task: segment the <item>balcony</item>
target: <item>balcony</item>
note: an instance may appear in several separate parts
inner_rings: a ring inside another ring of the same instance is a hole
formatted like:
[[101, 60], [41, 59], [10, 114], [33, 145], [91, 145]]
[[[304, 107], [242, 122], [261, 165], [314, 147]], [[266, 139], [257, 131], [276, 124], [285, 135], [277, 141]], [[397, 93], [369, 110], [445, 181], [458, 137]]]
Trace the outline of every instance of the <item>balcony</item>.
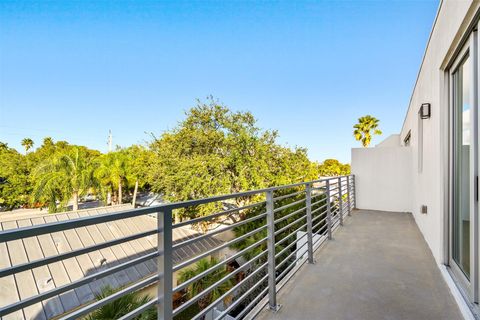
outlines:
[[[5, 319], [45, 319], [49, 318], [76, 319], [84, 317], [121, 297], [133, 292], [150, 293], [153, 299], [123, 315], [118, 319], [132, 319], [149, 309], [155, 308], [159, 319], [241, 319], [246, 318], [277, 319], [434, 319], [462, 319], [460, 314], [411, 215], [402, 213], [389, 213], [355, 210], [355, 176], [345, 176], [203, 199], [143, 208], [123, 208], [115, 212], [79, 212], [46, 217], [39, 223], [32, 221], [1, 222], [0, 243], [0, 318]], [[215, 263], [185, 279], [184, 274], [206, 259]], [[116, 290], [112, 295], [97, 297], [106, 284]], [[191, 214], [191, 219], [175, 219], [179, 212]]]
[[325, 243], [324, 248], [316, 252], [315, 259], [317, 263], [305, 265], [300, 273], [294, 276], [276, 298], [283, 306], [276, 314], [266, 309], [260, 314], [259, 319], [444, 319], [463, 319], [443, 279], [431, 253], [411, 214], [375, 211], [355, 210], [353, 214], [335, 234], [333, 240]]

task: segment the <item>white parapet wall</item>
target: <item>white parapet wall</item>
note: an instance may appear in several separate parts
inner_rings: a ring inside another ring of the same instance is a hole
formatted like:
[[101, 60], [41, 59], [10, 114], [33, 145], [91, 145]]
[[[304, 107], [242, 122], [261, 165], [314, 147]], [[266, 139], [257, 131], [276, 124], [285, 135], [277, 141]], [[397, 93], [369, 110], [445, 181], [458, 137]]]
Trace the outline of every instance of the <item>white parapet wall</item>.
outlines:
[[351, 156], [351, 168], [352, 172], [355, 176], [356, 186], [356, 208], [365, 209], [402, 212], [412, 212], [412, 192], [411, 177], [412, 173], [411, 154], [411, 148], [399, 146], [395, 147], [388, 146], [372, 148], [353, 148]]

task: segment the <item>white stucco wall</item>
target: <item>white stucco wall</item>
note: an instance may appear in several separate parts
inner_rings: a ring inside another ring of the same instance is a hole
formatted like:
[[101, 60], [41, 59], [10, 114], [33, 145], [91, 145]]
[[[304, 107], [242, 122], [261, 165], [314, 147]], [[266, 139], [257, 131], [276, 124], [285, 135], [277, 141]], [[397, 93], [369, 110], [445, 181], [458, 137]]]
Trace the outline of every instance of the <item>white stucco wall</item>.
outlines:
[[392, 134], [382, 141], [375, 146], [376, 147], [395, 147], [400, 146], [400, 135], [398, 134]]
[[352, 157], [351, 168], [352, 172], [355, 176], [356, 188], [356, 207], [360, 209], [367, 209], [402, 212], [411, 212], [411, 201], [412, 197], [411, 190], [411, 173], [412, 169], [411, 160], [411, 149], [408, 147], [397, 147], [356, 148], [352, 149]]
[[[446, 253], [445, 249], [448, 244], [445, 221], [449, 214], [447, 204], [449, 183], [448, 178], [448, 144], [449, 90], [448, 77], [449, 67], [473, 24], [475, 16], [480, 9], [480, 1], [466, 0], [442, 0], [420, 68], [414, 87], [402, 128], [399, 136], [391, 136], [374, 148], [360, 149], [352, 149], [352, 173], [356, 175], [357, 187], [357, 204], [358, 208], [412, 212], [418, 226], [438, 263], [446, 263]], [[422, 103], [431, 103], [431, 119], [419, 120], [418, 111]], [[393, 146], [397, 143], [404, 144], [404, 139], [411, 131], [410, 146], [403, 148]], [[425, 214], [420, 213], [422, 205], [426, 205], [429, 213]]]
[[[448, 79], [447, 74], [449, 65], [454, 58], [454, 53], [460, 46], [460, 42], [466, 33], [479, 6], [479, 2], [469, 1], [455, 1], [451, 0], [442, 2], [417, 79], [408, 110], [400, 135], [400, 142], [411, 130], [411, 162], [413, 166], [411, 173], [412, 205], [412, 213], [425, 239], [438, 263], [444, 263], [446, 258], [444, 248], [448, 239], [444, 238], [445, 225], [444, 220], [447, 213], [445, 200], [448, 195], [448, 160], [447, 156], [448, 144]], [[422, 103], [431, 103], [431, 118], [426, 120], [420, 120], [418, 114], [419, 109]], [[428, 214], [420, 214], [421, 205], [428, 205]], [[423, 135], [423, 147], [419, 141]]]

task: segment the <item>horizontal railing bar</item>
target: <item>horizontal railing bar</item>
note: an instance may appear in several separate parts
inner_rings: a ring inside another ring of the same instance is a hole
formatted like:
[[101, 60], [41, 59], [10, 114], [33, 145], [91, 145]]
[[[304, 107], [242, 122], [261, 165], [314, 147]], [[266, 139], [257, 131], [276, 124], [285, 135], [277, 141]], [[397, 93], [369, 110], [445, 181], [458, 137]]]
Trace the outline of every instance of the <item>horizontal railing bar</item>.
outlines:
[[313, 210], [312, 211], [311, 213], [313, 214], [317, 212], [322, 209], [323, 209], [328, 205], [326, 204], [325, 204], [320, 207]]
[[262, 218], [266, 217], [267, 213], [263, 213], [263, 214], [258, 215], [248, 219], [235, 223], [231, 225], [226, 225], [225, 228], [220, 228], [216, 230], [207, 233], [178, 243], [175, 243], [172, 247], [174, 250], [185, 246], [202, 240], [211, 237], [216, 234], [224, 232], [231, 229], [245, 224], [254, 221], [258, 220]]
[[[325, 217], [312, 227], [314, 230], [314, 228], [319, 226], [319, 225], [327, 220], [327, 217]], [[325, 225], [327, 225], [326, 223]]]
[[248, 311], [252, 309], [252, 307], [258, 304], [259, 300], [260, 300], [266, 295], [268, 291], [268, 287], [267, 287], [261, 292], [236, 316], [236, 319], [242, 319], [242, 318]]
[[280, 196], [273, 198], [273, 201], [277, 201], [285, 199], [291, 197], [301, 194], [305, 193], [306, 191], [307, 190], [303, 190], [296, 192], [287, 194], [282, 196]]
[[284, 242], [289, 239], [299, 231], [307, 226], [306, 222], [305, 224], [298, 228], [293, 232], [289, 234], [277, 242], [276, 241], [276, 246], [283, 244], [283, 242]]
[[265, 204], [267, 202], [265, 201], [261, 201], [252, 204], [237, 208], [228, 209], [221, 212], [216, 213], [205, 216], [192, 219], [180, 222], [172, 225], [173, 229], [185, 226], [204, 221], [213, 219], [222, 216], [230, 214], [239, 211], [248, 209]]
[[222, 278], [203, 290], [193, 297], [192, 297], [187, 301], [175, 309], [176, 314], [183, 311], [190, 306], [196, 302], [206, 294], [213, 290], [220, 285], [243, 270], [250, 266], [250, 264], [259, 259], [267, 253], [267, 251], [263, 251], [250, 260], [246, 263], [233, 271], [233, 272], [229, 273]]
[[156, 297], [148, 302], [117, 319], [120, 320], [127, 320], [132, 319], [141, 314], [148, 309], [159, 303], [159, 299]]
[[56, 232], [63, 231], [75, 228], [84, 227], [96, 224], [102, 223], [144, 215], [152, 213], [157, 213], [159, 209], [152, 207], [147, 207], [143, 208], [139, 208], [123, 211], [92, 216], [83, 217], [62, 221], [13, 229], [6, 230], [0, 232], [0, 243], [10, 241]]
[[162, 204], [154, 208], [167, 207], [171, 209], [175, 209], [198, 205], [212, 202], [216, 202], [233, 198], [244, 197], [266, 192], [271, 191], [281, 190], [304, 185], [311, 183], [317, 183], [324, 182], [328, 180], [334, 180], [339, 178], [337, 177], [333, 178], [327, 178], [304, 182], [287, 185], [273, 187], [255, 190], [225, 195], [215, 196], [198, 200], [190, 200], [181, 202], [166, 204]]
[[[265, 262], [264, 264], [259, 267], [253, 272], [243, 279], [242, 282], [238, 283], [228, 290], [204, 309], [195, 315], [192, 319], [197, 319], [201, 317], [205, 314], [207, 313], [216, 305], [236, 290], [241, 286], [245, 284], [245, 282], [251, 279], [252, 278], [266, 267], [267, 267], [268, 263], [269, 262]], [[177, 309], [176, 308], [173, 312], [174, 315], [176, 315], [176, 311]], [[265, 278], [269, 275], [267, 275], [263, 278]]]
[[290, 223], [285, 226], [274, 232], [275, 237], [276, 236], [286, 230], [290, 227], [300, 222], [301, 220], [306, 219], [306, 216], [303, 216], [298, 219]]
[[20, 272], [25, 271], [59, 261], [63, 260], [83, 254], [102, 249], [133, 240], [155, 234], [163, 232], [163, 229], [158, 230], [154, 229], [148, 231], [125, 237], [90, 246], [80, 249], [56, 255], [13, 266], [0, 270], [0, 278]]
[[178, 286], [172, 289], [174, 293], [182, 290], [189, 286], [192, 283], [199, 280], [200, 279], [204, 276], [210, 273], [219, 268], [223, 265], [229, 262], [234, 260], [250, 250], [251, 250], [262, 243], [266, 241], [268, 237], [266, 237], [245, 248], [233, 255], [224, 260], [212, 267], [206, 270], [186, 281], [182, 283], [177, 285]]
[[[318, 235], [321, 230], [325, 229], [324, 232], [327, 229], [328, 225], [326, 224], [323, 226], [317, 231], [314, 233]], [[312, 227], [312, 229], [318, 228], [323, 221], [323, 220], [319, 222], [319, 223]], [[320, 234], [322, 234], [321, 232]]]
[[[249, 289], [243, 294], [233, 303], [216, 317], [214, 320], [221, 319], [226, 315], [232, 310], [241, 302], [252, 292], [257, 289], [257, 287], [261, 285], [268, 277], [268, 275], [264, 277], [253, 286]], [[199, 318], [194, 318], [197, 319]]]
[[82, 285], [87, 284], [96, 280], [107, 276], [114, 273], [156, 257], [157, 257], [161, 254], [157, 251], [145, 255], [98, 272], [64, 285], [25, 299], [16, 302], [0, 309], [0, 317], [31, 305], [35, 303], [40, 302], [47, 299], [69, 290], [74, 289]]
[[324, 196], [327, 194], [324, 192], [320, 193], [314, 194], [312, 192], [311, 199], [313, 199], [320, 196]]
[[328, 199], [322, 199], [320, 200], [319, 200], [315, 202], [311, 203], [311, 205], [312, 207], [322, 202], [323, 201], [327, 202], [325, 201]]
[[86, 306], [79, 309], [61, 318], [61, 320], [70, 320], [77, 319], [82, 316], [87, 314], [127, 294], [138, 290], [151, 284], [158, 281], [159, 279], [158, 275], [154, 275], [143, 280], [133, 285], [129, 286], [114, 293], [104, 298]]
[[302, 208], [297, 210], [287, 215], [282, 217], [275, 220], [274, 223], [276, 224], [288, 219], [289, 218], [297, 214], [298, 214], [306, 209], [306, 207], [304, 207]]
[[0, 231], [0, 243], [34, 236], [86, 226], [95, 224], [144, 215], [151, 213], [163, 212], [165, 211], [199, 205], [207, 203], [216, 202], [233, 198], [243, 197], [271, 191], [279, 190], [314, 183], [325, 182], [323, 181], [338, 179], [337, 177], [304, 182], [288, 185], [274, 187], [230, 194], [215, 196], [201, 199], [170, 203], [161, 204], [157, 206], [130, 209], [117, 212], [79, 218], [63, 221], [59, 221], [45, 224]]
[[[281, 263], [280, 263], [276, 266], [276, 270], [277, 270], [292, 257], [293, 254], [295, 254], [302, 248], [307, 244], [309, 243], [305, 242], [299, 247], [292, 251], [287, 257], [283, 259]], [[295, 259], [293, 263], [293, 264], [297, 262], [298, 260], [299, 259]], [[308, 254], [307, 252], [304, 253]], [[278, 276], [277, 280], [279, 278]]]
[[[323, 216], [324, 216], [328, 213], [326, 209], [325, 211], [324, 211], [316, 216], [317, 217], [312, 218], [312, 223], [314, 222]], [[312, 213], [313, 215], [313, 212]]]
[[266, 225], [260, 227], [245, 234], [240, 237], [235, 238], [219, 246], [205, 252], [197, 256], [183, 262], [173, 267], [173, 272], [175, 272], [200, 260], [206, 257], [219, 250], [227, 247], [234, 243], [235, 243], [253, 235], [254, 234], [259, 232], [266, 228], [267, 227]]
[[283, 254], [283, 253], [289, 249], [294, 245], [295, 245], [309, 233], [305, 232], [304, 234], [297, 239], [293, 241], [283, 249], [279, 252], [275, 254], [275, 258], [277, 258]]
[[297, 201], [295, 201], [293, 202], [288, 204], [281, 207], [279, 207], [273, 210], [274, 213], [276, 213], [283, 210], [298, 204], [306, 201], [304, 200], [306, 199], [301, 199]]
[[316, 246], [317, 244], [321, 245], [320, 244], [328, 240], [328, 237], [326, 233], [324, 234], [319, 234], [319, 236], [321, 237], [317, 238], [317, 240], [313, 242], [313, 246]]

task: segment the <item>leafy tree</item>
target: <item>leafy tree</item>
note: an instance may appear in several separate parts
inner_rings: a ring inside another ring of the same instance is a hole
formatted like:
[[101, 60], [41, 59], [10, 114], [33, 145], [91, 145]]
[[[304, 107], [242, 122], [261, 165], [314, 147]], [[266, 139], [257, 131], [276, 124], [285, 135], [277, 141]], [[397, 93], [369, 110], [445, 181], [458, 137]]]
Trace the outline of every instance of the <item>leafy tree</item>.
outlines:
[[[163, 194], [167, 201], [182, 201], [202, 198], [214, 195], [238, 192], [248, 190], [263, 188], [275, 185], [314, 179], [318, 174], [315, 164], [309, 161], [305, 149], [298, 148], [292, 149], [281, 146], [276, 142], [278, 135], [276, 131], [261, 130], [256, 124], [256, 120], [250, 112], [234, 112], [211, 98], [205, 103], [200, 102], [186, 113], [186, 119], [171, 131], [166, 132], [158, 139], [154, 139], [150, 146], [154, 154], [150, 162], [148, 180], [153, 190]], [[217, 203], [190, 208], [178, 214], [183, 218], [194, 217], [209, 214], [223, 206]], [[256, 200], [255, 197], [237, 198], [234, 205], [242, 206]]]
[[78, 205], [79, 197], [87, 193], [88, 189], [96, 185], [94, 174], [94, 165], [91, 157], [90, 157], [86, 148], [74, 146], [66, 150], [57, 152], [50, 158], [44, 161], [36, 167], [33, 175], [35, 183], [33, 193], [33, 197], [34, 201], [44, 201], [49, 203], [49, 209], [51, 213], [57, 211], [56, 201], [60, 201], [60, 208], [64, 209], [71, 198], [73, 201], [73, 210], [78, 210]]
[[8, 147], [7, 143], [0, 143], [0, 206], [10, 209], [20, 206], [28, 204], [29, 200], [29, 196], [32, 190], [29, 178], [30, 171], [27, 165], [26, 157], [18, 152], [14, 149]]
[[[234, 284], [232, 279], [229, 279], [217, 286], [212, 290], [207, 293], [202, 294], [203, 291], [224, 277], [228, 274], [226, 267], [222, 267], [204, 276], [200, 279], [194, 282], [187, 287], [187, 297], [190, 299], [200, 294], [202, 296], [196, 301], [201, 311], [216, 300], [231, 288], [232, 288]], [[179, 272], [178, 281], [180, 283], [186, 282], [194, 277], [218, 264], [218, 260], [213, 257], [209, 259], [205, 258], [198, 261], [194, 267], [183, 270]]]
[[[152, 300], [148, 295], [141, 295], [137, 292], [132, 292], [122, 296], [115, 300], [98, 308], [85, 318], [87, 320], [107, 320], [118, 319]], [[139, 320], [157, 320], [157, 311], [155, 307], [151, 307], [143, 312], [142, 314], [135, 317], [132, 319]], [[96, 296], [97, 301], [103, 299], [113, 294], [117, 291], [108, 286], [103, 288], [101, 293]]]
[[343, 164], [337, 160], [335, 159], [328, 159], [319, 165], [319, 172], [320, 176], [326, 177], [333, 176], [338, 176], [349, 175], [350, 173], [350, 165], [348, 164]]
[[29, 138], [25, 138], [21, 141], [21, 145], [25, 148], [25, 153], [29, 152], [27, 151], [32, 148], [34, 144], [33, 140]]
[[356, 140], [361, 142], [364, 147], [368, 147], [370, 144], [373, 135], [381, 135], [382, 131], [378, 129], [379, 120], [369, 115], [358, 118], [358, 123], [353, 126], [354, 130], [354, 135]]

